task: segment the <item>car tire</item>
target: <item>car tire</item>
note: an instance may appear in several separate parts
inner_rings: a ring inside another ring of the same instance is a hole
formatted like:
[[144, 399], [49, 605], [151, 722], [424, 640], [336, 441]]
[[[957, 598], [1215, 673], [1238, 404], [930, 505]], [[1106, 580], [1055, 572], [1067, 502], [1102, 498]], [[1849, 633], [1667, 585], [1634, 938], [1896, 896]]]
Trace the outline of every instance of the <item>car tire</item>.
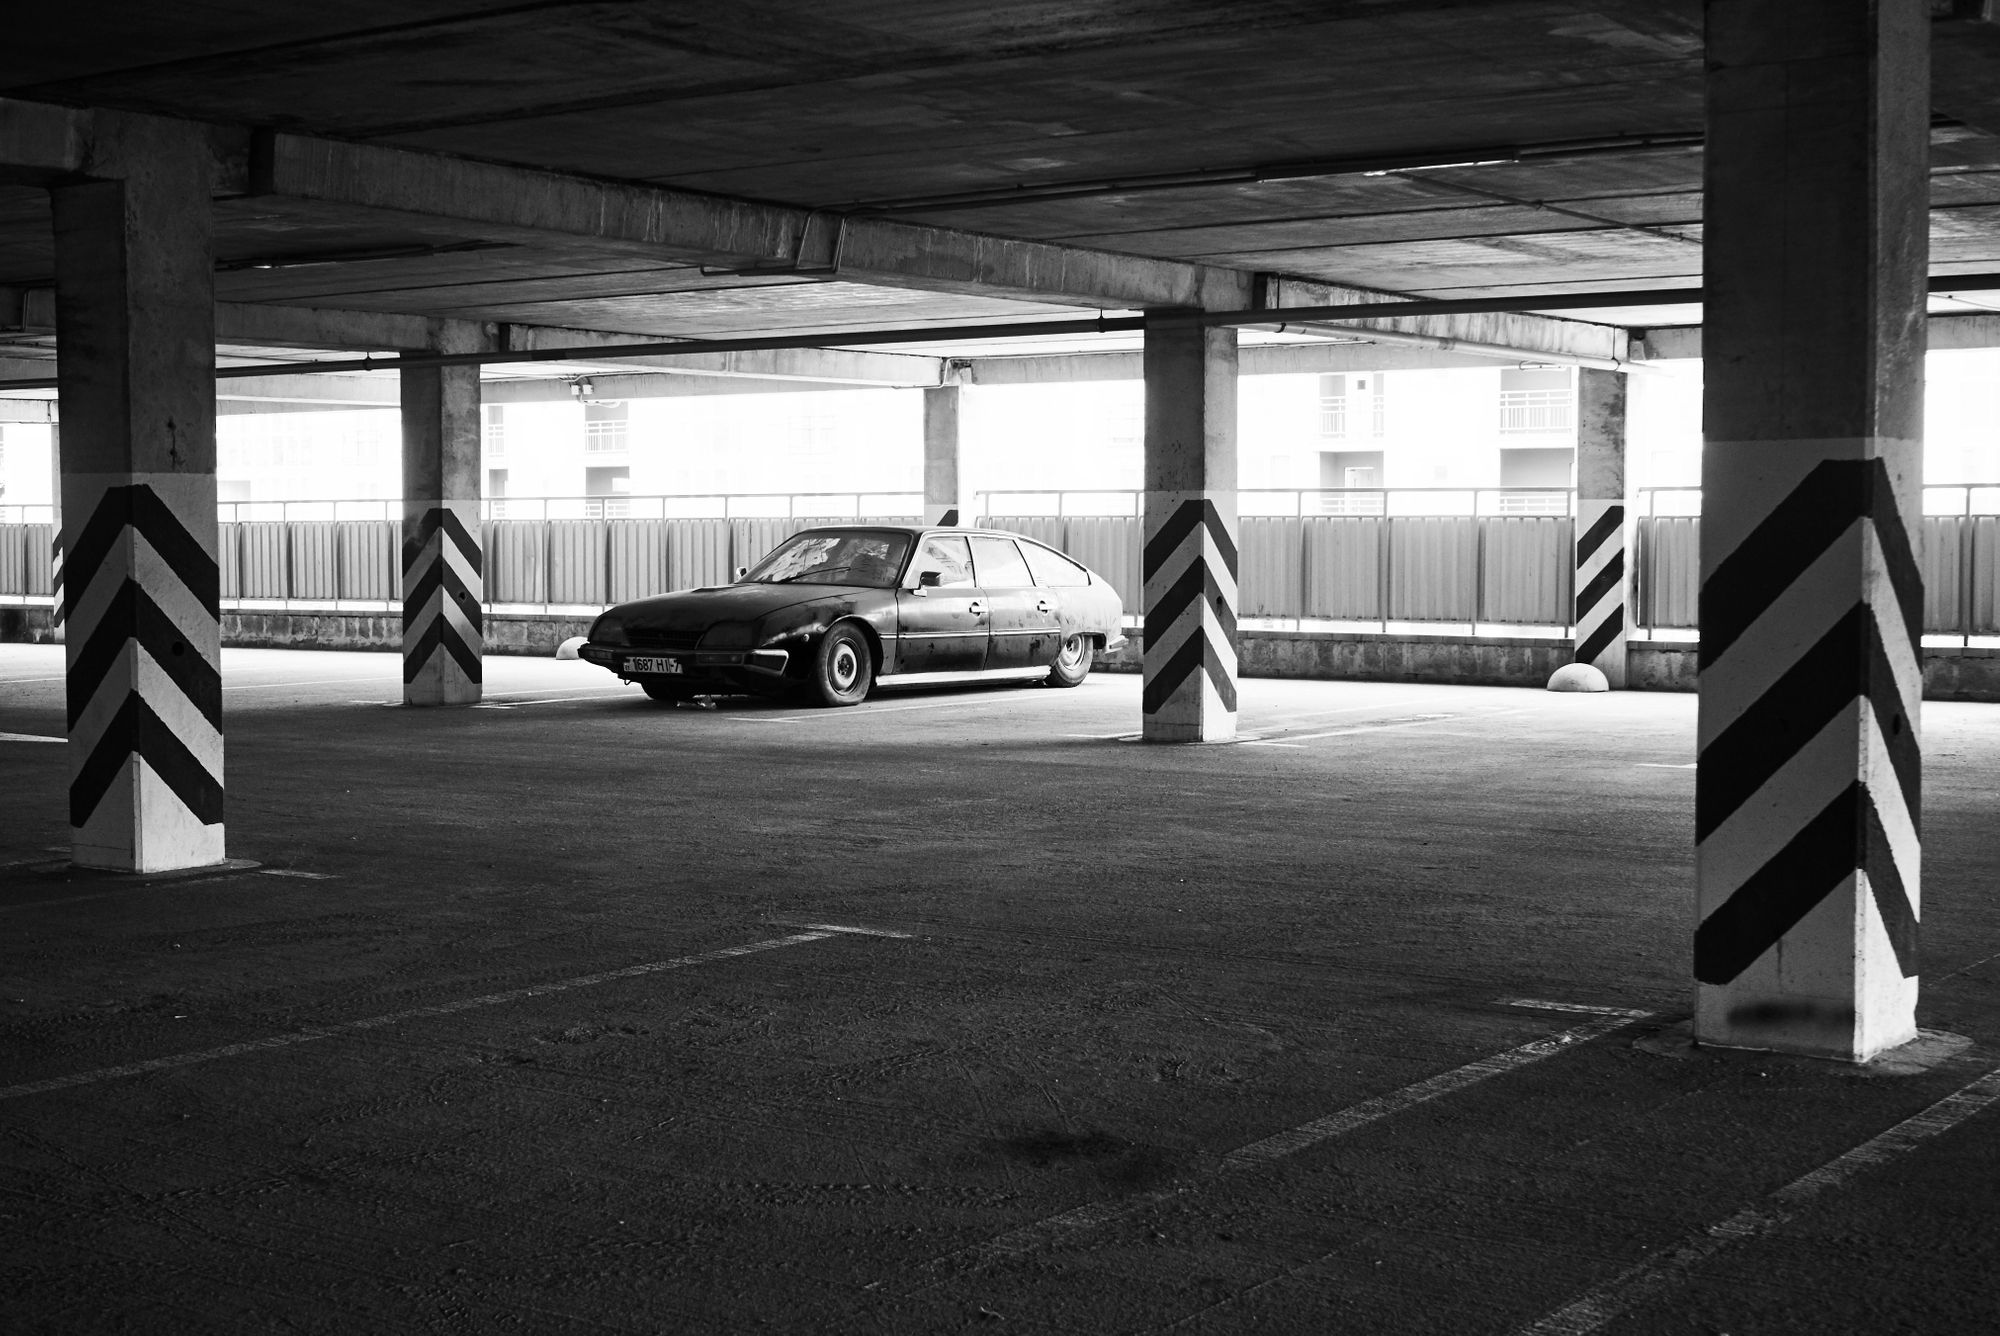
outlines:
[[854, 706], [866, 698], [873, 684], [874, 671], [868, 638], [855, 622], [841, 622], [832, 627], [822, 639], [815, 660], [811, 685], [818, 700], [827, 707]]
[[641, 681], [639, 684], [647, 696], [654, 701], [669, 704], [677, 704], [692, 700], [696, 693], [686, 684], [675, 682], [651, 681]]
[[1088, 637], [1078, 633], [1072, 633], [1063, 640], [1057, 660], [1052, 666], [1046, 680], [1049, 686], [1066, 688], [1079, 685], [1088, 675], [1094, 659], [1094, 644]]

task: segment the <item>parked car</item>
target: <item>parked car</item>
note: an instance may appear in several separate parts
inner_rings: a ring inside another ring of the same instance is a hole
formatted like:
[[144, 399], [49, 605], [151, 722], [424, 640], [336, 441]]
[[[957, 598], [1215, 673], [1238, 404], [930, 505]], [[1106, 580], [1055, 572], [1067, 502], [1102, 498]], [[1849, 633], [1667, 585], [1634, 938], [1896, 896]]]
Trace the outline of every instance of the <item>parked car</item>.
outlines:
[[873, 689], [966, 680], [1043, 678], [1054, 687], [1082, 683], [1095, 657], [1122, 644], [1122, 600], [1104, 579], [1062, 553], [1022, 535], [992, 530], [856, 525], [808, 529], [792, 536], [730, 585], [660, 595], [612, 607], [597, 618], [578, 656], [641, 686], [655, 700], [677, 701], [707, 694], [801, 694], [833, 707], [857, 704]]

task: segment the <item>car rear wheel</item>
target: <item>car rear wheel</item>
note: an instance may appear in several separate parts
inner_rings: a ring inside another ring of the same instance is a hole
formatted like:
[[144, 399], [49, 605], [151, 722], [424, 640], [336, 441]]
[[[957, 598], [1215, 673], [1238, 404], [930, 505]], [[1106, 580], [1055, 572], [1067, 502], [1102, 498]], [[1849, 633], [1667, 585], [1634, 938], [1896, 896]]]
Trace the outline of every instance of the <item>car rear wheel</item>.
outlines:
[[1064, 637], [1058, 657], [1047, 678], [1048, 685], [1059, 687], [1075, 687], [1087, 677], [1094, 658], [1094, 645], [1088, 637], [1074, 633]]
[[658, 681], [641, 681], [640, 684], [646, 695], [654, 701], [673, 704], [693, 700], [695, 693], [692, 688], [683, 683]]
[[857, 704], [866, 697], [873, 683], [873, 666], [867, 638], [856, 624], [844, 621], [831, 628], [820, 643], [812, 684], [819, 701], [828, 706], [847, 706]]

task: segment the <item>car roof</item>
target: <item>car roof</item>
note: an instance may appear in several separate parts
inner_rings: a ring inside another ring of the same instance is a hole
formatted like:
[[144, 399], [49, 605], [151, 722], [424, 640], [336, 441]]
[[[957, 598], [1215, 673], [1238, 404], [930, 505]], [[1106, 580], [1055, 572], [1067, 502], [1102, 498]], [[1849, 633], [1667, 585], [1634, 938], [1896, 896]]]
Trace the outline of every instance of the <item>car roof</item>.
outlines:
[[1045, 546], [1053, 546], [1044, 540], [1014, 531], [980, 527], [956, 526], [917, 526], [889, 523], [854, 522], [856, 523], [817, 525], [797, 532], [802, 533], [844, 531], [866, 531], [899, 533], [919, 537], [931, 535], [984, 536], [1024, 539]]

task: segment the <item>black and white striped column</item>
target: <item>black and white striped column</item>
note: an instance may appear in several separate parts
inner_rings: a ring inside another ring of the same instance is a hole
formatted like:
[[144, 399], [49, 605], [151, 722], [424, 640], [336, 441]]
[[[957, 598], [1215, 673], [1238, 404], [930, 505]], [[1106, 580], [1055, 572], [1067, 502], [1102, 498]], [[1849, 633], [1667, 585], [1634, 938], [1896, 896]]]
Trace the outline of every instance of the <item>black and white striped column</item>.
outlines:
[[482, 599], [483, 584], [478, 500], [406, 497], [402, 554], [405, 704], [434, 705], [476, 703], [481, 697], [483, 640]]
[[110, 177], [52, 187], [62, 424], [58, 618], [64, 623], [69, 754], [68, 804], [74, 862], [120, 871], [153, 872], [219, 863], [225, 851], [215, 453], [210, 152], [198, 128], [106, 114], [99, 120], [96, 169]]
[[[404, 703], [411, 706], [476, 704], [482, 696], [483, 616], [483, 561], [480, 538], [480, 395], [477, 367], [410, 368], [401, 372], [404, 480], [403, 561]], [[441, 325], [433, 334], [439, 352], [475, 351], [482, 343], [479, 328]]]
[[1625, 458], [1626, 378], [1621, 373], [1584, 367], [1578, 371], [1577, 501], [1575, 562], [1574, 661], [1597, 667], [1613, 690], [1627, 685], [1628, 604], [1630, 587]]
[[70, 765], [69, 811], [76, 863], [136, 872], [215, 864], [224, 858], [223, 775], [216, 498], [213, 475], [68, 474], [64, 478], [64, 508], [75, 531], [68, 543], [60, 618], [64, 622]]
[[1183, 313], [1167, 312], [1148, 316], [1144, 357], [1146, 385], [1144, 547], [1142, 561], [1144, 613], [1142, 736], [1148, 742], [1216, 742], [1235, 737], [1237, 712], [1237, 509], [1236, 402], [1237, 346], [1234, 330], [1204, 330]]
[[1700, 707], [1696, 820], [1699, 921], [1694, 944], [1697, 1037], [1704, 1043], [1862, 1060], [1915, 1037], [1920, 839], [1921, 573], [1917, 562], [1929, 110], [1924, 6], [1840, 0], [1815, 7], [1811, 42], [1799, 43], [1795, 6], [1775, 0], [1713, 0], [1710, 9]]

